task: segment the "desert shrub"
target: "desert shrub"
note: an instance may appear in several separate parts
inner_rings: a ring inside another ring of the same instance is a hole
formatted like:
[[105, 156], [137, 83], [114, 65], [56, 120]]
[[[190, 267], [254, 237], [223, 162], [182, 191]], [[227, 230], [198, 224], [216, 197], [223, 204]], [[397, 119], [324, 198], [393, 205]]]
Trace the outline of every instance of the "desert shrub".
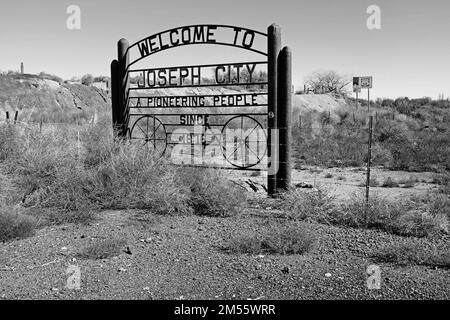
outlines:
[[[380, 186], [380, 183], [376, 177], [372, 175], [369, 180], [369, 186], [372, 187], [376, 187]], [[365, 187], [367, 183], [367, 179], [366, 179], [362, 181], [361, 181], [359, 185], [361, 187]]]
[[90, 172], [84, 169], [74, 161], [74, 166], [58, 166], [53, 174], [52, 181], [44, 188], [37, 186], [35, 191], [28, 197], [27, 206], [36, 206], [40, 208], [51, 208], [63, 212], [71, 212], [75, 211], [82, 212], [86, 212], [86, 218], [91, 215], [89, 211], [99, 209], [100, 205], [93, 196], [91, 192], [94, 182]]
[[372, 187], [378, 187], [380, 184], [376, 177], [375, 176], [371, 176], [369, 180], [369, 186]]
[[411, 176], [407, 177], [409, 178], [403, 178], [398, 181], [399, 184], [401, 184], [403, 188], [410, 188], [414, 187], [417, 182], [419, 182], [419, 180], [418, 179]]
[[438, 214], [439, 215], [422, 212], [418, 210], [412, 210], [408, 212], [398, 217], [398, 218], [393, 224], [394, 231], [399, 234], [404, 235], [410, 235], [418, 237], [422, 237], [431, 236], [437, 234], [441, 232], [448, 232], [448, 220], [446, 216]]
[[108, 160], [117, 145], [114, 144], [112, 140], [113, 138], [111, 126], [103, 121], [88, 127], [88, 128], [82, 132], [81, 138], [84, 154], [83, 160], [85, 165], [89, 167], [93, 167], [98, 166], [102, 164]]
[[361, 193], [358, 193], [353, 195], [349, 201], [341, 207], [336, 218], [336, 221], [341, 224], [353, 227], [362, 228], [375, 228], [393, 232], [392, 222], [407, 211], [407, 205], [399, 202], [392, 202], [373, 193], [369, 198], [369, 202], [366, 202], [365, 195]]
[[[59, 212], [59, 218], [54, 214], [50, 217], [52, 221], [72, 221], [78, 218], [85, 223], [92, 215], [91, 211], [104, 208], [137, 208], [148, 209], [154, 212], [171, 214], [177, 212], [190, 212], [188, 201], [188, 192], [183, 192], [183, 188], [175, 183], [175, 170], [163, 163], [156, 163], [151, 155], [132, 145], [114, 141], [103, 141], [106, 150], [103, 155], [87, 155], [88, 159], [84, 158], [78, 159], [76, 147], [70, 137], [56, 136], [49, 134], [32, 133], [28, 136], [22, 153], [16, 159], [13, 173], [17, 176], [16, 183], [23, 196], [24, 206], [36, 209], [54, 208]], [[100, 134], [92, 141], [92, 149], [100, 142], [95, 140]], [[32, 210], [37, 213], [49, 212], [51, 210]], [[108, 152], [109, 156], [102, 156]]]
[[23, 145], [21, 154], [16, 156], [10, 169], [17, 176], [16, 183], [22, 192], [24, 199], [38, 190], [46, 190], [55, 180], [57, 173], [61, 173], [62, 170], [76, 166], [76, 162], [74, 157], [75, 152], [72, 146], [64, 141], [63, 137], [57, 137], [52, 134], [41, 134], [34, 132], [27, 135]]
[[272, 227], [271, 230], [266, 230], [261, 234], [243, 235], [233, 238], [229, 241], [227, 249], [235, 253], [258, 254], [280, 254], [284, 255], [297, 254], [303, 254], [311, 251], [314, 247], [316, 240], [315, 236], [303, 226], [282, 224]]
[[246, 200], [246, 192], [240, 187], [223, 177], [218, 170], [214, 170], [205, 168], [190, 168], [182, 167], [179, 171], [180, 183], [190, 189], [189, 202], [195, 213], [200, 215], [221, 216], [230, 216], [238, 214], [244, 207]]
[[191, 212], [190, 204], [189, 189], [185, 186], [178, 183], [178, 179], [176, 168], [162, 159], [159, 161], [155, 160], [152, 154], [144, 151], [138, 146], [121, 144], [108, 161], [102, 166], [92, 169], [94, 182], [91, 189], [91, 193], [96, 197], [101, 204], [101, 208], [111, 208], [115, 209], [126, 208], [132, 208], [145, 209], [154, 213], [161, 214], [187, 214]]
[[284, 216], [289, 219], [314, 221], [328, 224], [367, 229], [377, 229], [399, 235], [421, 237], [438, 235], [444, 233], [448, 233], [448, 217], [441, 211], [447, 209], [442, 204], [441, 200], [436, 200], [434, 206], [429, 204], [421, 207], [417, 203], [410, 201], [391, 201], [376, 194], [371, 194], [367, 203], [364, 193], [355, 193], [345, 204], [336, 204], [325, 190], [313, 191], [294, 190], [281, 194], [281, 198], [270, 204], [275, 208], [281, 210]]
[[440, 174], [436, 174], [434, 175], [432, 180], [431, 183], [436, 184], [439, 186], [438, 192], [443, 194], [450, 195], [450, 173], [446, 172], [448, 173]]
[[293, 132], [293, 141], [295, 141], [294, 147], [299, 150], [302, 150], [302, 155], [306, 163], [311, 165], [332, 166], [358, 166], [364, 163], [364, 158], [367, 153], [367, 141], [366, 132], [357, 126], [352, 124], [344, 123], [340, 125], [333, 125], [330, 123], [319, 130], [314, 131], [306, 126], [300, 132]]
[[228, 244], [227, 249], [234, 253], [255, 254], [260, 254], [262, 251], [262, 244], [257, 234], [253, 234], [251, 235], [241, 235], [231, 239]]
[[383, 182], [381, 185], [383, 187], [388, 188], [392, 188], [399, 187], [399, 184], [394, 180], [390, 177], [387, 177]]
[[156, 160], [152, 154], [139, 146], [128, 142], [108, 138], [108, 131], [103, 125], [91, 127], [83, 133], [82, 144], [84, 151], [79, 155], [73, 133], [69, 131], [60, 134], [32, 132], [27, 135], [23, 145], [23, 151], [15, 158], [12, 172], [24, 205], [32, 210], [33, 214], [43, 214], [51, 222], [87, 222], [92, 220], [94, 210], [131, 208], [142, 209], [159, 214], [188, 214], [193, 211], [201, 215], [225, 216], [235, 214], [241, 210], [245, 202], [245, 194], [241, 188], [221, 176], [219, 171], [176, 167], [164, 159]]
[[312, 250], [314, 246], [316, 239], [306, 228], [297, 226], [284, 226], [280, 228], [273, 228], [262, 241], [261, 246], [264, 251], [274, 253], [286, 255], [287, 254], [303, 254]]
[[331, 223], [330, 218], [332, 215], [332, 211], [336, 209], [333, 203], [333, 199], [326, 191], [319, 187], [317, 190], [307, 190], [301, 189], [291, 190], [280, 194], [280, 199], [273, 205], [278, 209], [282, 211], [287, 218], [297, 220], [310, 220], [325, 223]]
[[371, 155], [372, 163], [375, 165], [382, 165], [388, 167], [392, 163], [393, 159], [391, 152], [380, 144], [381, 143], [376, 143], [372, 146]]
[[0, 205], [0, 241], [6, 241], [19, 238], [24, 238], [33, 235], [35, 231], [37, 224], [36, 220], [32, 217], [21, 213], [16, 209], [5, 205]]
[[80, 257], [87, 259], [105, 259], [116, 256], [120, 255], [126, 244], [125, 239], [117, 238], [112, 239], [98, 240], [93, 243], [86, 246], [82, 250], [79, 254]]
[[423, 211], [415, 210], [416, 205], [410, 201], [391, 201], [381, 197], [376, 194], [371, 195], [368, 204], [362, 194], [357, 194], [353, 196], [351, 201], [346, 204], [339, 211], [335, 211], [339, 214], [337, 221], [342, 224], [357, 228], [380, 229], [392, 233], [401, 235], [421, 237], [434, 235], [446, 231], [448, 223], [440, 215], [430, 214]]
[[437, 193], [435, 194], [430, 195], [432, 196], [427, 197], [427, 205], [429, 213], [434, 216], [445, 215], [450, 219], [450, 200], [449, 196], [444, 194]]
[[411, 239], [406, 240], [408, 241], [404, 241], [380, 248], [372, 253], [372, 257], [379, 262], [384, 262], [395, 263], [401, 265], [423, 265], [433, 267], [437, 267], [450, 268], [450, 251], [436, 246], [428, 247], [423, 245], [418, 242]]

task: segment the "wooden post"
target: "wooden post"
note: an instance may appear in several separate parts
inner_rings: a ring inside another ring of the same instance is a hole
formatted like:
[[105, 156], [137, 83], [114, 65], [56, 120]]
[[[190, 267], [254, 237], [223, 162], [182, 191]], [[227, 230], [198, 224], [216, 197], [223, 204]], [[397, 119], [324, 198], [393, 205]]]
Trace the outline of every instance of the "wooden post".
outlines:
[[18, 117], [18, 112], [16, 109], [14, 119], [14, 124], [16, 124]]
[[250, 148], [249, 141], [249, 136], [247, 136], [245, 137], [244, 150], [244, 164], [246, 167], [249, 163], [249, 146]]
[[191, 165], [194, 166], [195, 164], [195, 144], [194, 146], [195, 131], [194, 133], [190, 133], [191, 150]]
[[119, 76], [118, 73], [119, 64], [117, 60], [113, 60], [111, 64], [111, 95], [112, 115], [112, 119], [114, 134], [117, 135], [120, 125], [120, 118], [119, 95], [120, 89], [118, 83]]
[[356, 91], [356, 110], [358, 110], [358, 88]]
[[[273, 140], [275, 140], [273, 135], [277, 128], [277, 117], [278, 113], [277, 102], [277, 77], [278, 67], [277, 69], [278, 57], [281, 46], [281, 30], [279, 26], [275, 24], [271, 24], [268, 28], [268, 108], [267, 148], [268, 162], [268, 172], [267, 176], [268, 194], [272, 197], [276, 191], [276, 176], [278, 169], [278, 147]], [[274, 151], [277, 154], [273, 154]]]
[[292, 77], [292, 54], [290, 48], [284, 47], [279, 54], [278, 63], [278, 126], [280, 143], [279, 144], [279, 169], [277, 174], [276, 187], [277, 191], [288, 190], [291, 184], [291, 161], [290, 157], [291, 153], [291, 128], [292, 106], [292, 95], [291, 91]]
[[371, 159], [371, 155], [372, 135], [372, 126], [373, 116], [369, 116], [369, 130], [368, 145], [367, 164], [367, 168], [366, 187], [366, 195], [365, 195], [367, 204], [369, 201], [369, 197], [370, 181], [370, 177]]
[[125, 137], [127, 133], [128, 124], [129, 118], [129, 111], [127, 107], [127, 101], [129, 85], [129, 80], [127, 70], [129, 63], [129, 56], [128, 52], [129, 44], [126, 39], [121, 39], [118, 43], [118, 84], [120, 88], [118, 102], [119, 100], [119, 122], [120, 128], [117, 134], [121, 137]]

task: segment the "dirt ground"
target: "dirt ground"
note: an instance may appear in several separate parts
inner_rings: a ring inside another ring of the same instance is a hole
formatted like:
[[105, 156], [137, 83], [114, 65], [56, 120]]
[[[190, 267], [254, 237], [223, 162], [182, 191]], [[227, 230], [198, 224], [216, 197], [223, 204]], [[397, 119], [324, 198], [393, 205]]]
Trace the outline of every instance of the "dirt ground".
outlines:
[[[193, 216], [152, 216], [140, 211], [107, 211], [98, 213], [96, 222], [86, 226], [69, 224], [41, 229], [33, 237], [0, 244], [0, 299], [450, 299], [450, 275], [448, 270], [419, 266], [401, 266], [385, 263], [378, 264], [381, 270], [381, 289], [367, 289], [367, 267], [373, 264], [371, 252], [380, 247], [402, 241], [401, 237], [378, 231], [352, 229], [309, 223], [304, 224], [317, 238], [316, 247], [306, 255], [252, 255], [231, 253], [226, 250], [230, 239], [237, 236], [258, 232], [269, 225], [279, 222], [276, 213], [252, 204], [238, 218], [216, 218]], [[362, 188], [357, 186], [364, 178], [364, 172], [356, 169], [326, 169], [321, 172], [311, 172], [311, 168], [293, 173], [294, 183], [303, 182], [321, 184], [343, 199], [352, 192]], [[122, 254], [112, 258], [95, 260], [80, 257], [79, 253], [88, 245], [97, 241], [112, 238], [125, 239]], [[432, 188], [431, 184], [420, 183], [415, 188], [373, 188], [390, 197], [403, 197], [413, 194], [425, 193]], [[79, 267], [81, 284], [79, 289], [67, 288], [72, 266]], [[384, 172], [375, 168], [374, 172], [381, 181], [386, 176], [403, 178], [414, 173]], [[420, 174], [421, 182], [431, 178], [432, 174]], [[419, 239], [426, 245], [437, 240]], [[325, 173], [331, 173], [334, 178], [324, 178]], [[264, 177], [247, 177], [254, 181]], [[345, 176], [346, 180], [337, 180], [340, 175]]]
[[[40, 229], [34, 237], [0, 244], [0, 299], [450, 299], [450, 275], [448, 270], [419, 266], [401, 266], [390, 264], [378, 264], [381, 269], [381, 289], [372, 291], [367, 288], [367, 266], [374, 264], [370, 255], [375, 249], [401, 241], [402, 237], [379, 231], [351, 229], [311, 223], [304, 224], [319, 239], [313, 250], [305, 255], [252, 255], [231, 253], [226, 250], [230, 239], [236, 236], [255, 233], [279, 221], [277, 213], [258, 206], [258, 201], [250, 201], [251, 205], [236, 218], [216, 218], [193, 216], [152, 216], [140, 211], [107, 211], [98, 213], [95, 222], [87, 226], [70, 224]], [[302, 183], [325, 187], [340, 201], [344, 201], [354, 193], [365, 189], [359, 185], [365, 180], [365, 168], [343, 169], [334, 168], [322, 169], [308, 167], [303, 170], [293, 170], [293, 184]], [[388, 175], [396, 180], [413, 176], [421, 181], [412, 188], [371, 188], [371, 192], [393, 199], [425, 194], [435, 186], [431, 182], [433, 173], [408, 173], [375, 169], [371, 171], [381, 183]], [[95, 260], [80, 257], [79, 253], [88, 245], [100, 240], [113, 238], [125, 239], [122, 254], [112, 258]], [[261, 174], [228, 171], [228, 177], [243, 185], [248, 181], [263, 183], [266, 177]], [[68, 281], [74, 266], [80, 269], [81, 285], [79, 289], [67, 288]], [[251, 197], [264, 197], [261, 189]], [[419, 239], [426, 245], [437, 240]], [[328, 172], [332, 177], [324, 177]]]
[[[303, 166], [301, 170], [292, 170], [292, 185], [303, 183], [318, 188], [323, 188], [329, 192], [336, 200], [342, 202], [348, 200], [356, 194], [360, 194], [365, 192], [365, 185], [367, 172], [365, 167], [345, 168], [323, 168], [311, 166]], [[390, 200], [403, 199], [407, 199], [413, 196], [422, 196], [439, 187], [432, 183], [434, 173], [430, 172], [411, 172], [387, 170], [379, 167], [375, 167], [371, 169], [371, 179], [375, 178], [379, 184], [377, 187], [370, 187], [370, 194], [377, 195]], [[248, 187], [245, 181], [251, 180], [252, 182], [256, 182], [260, 192], [265, 191], [259, 186], [266, 183], [266, 174], [263, 170], [260, 174], [255, 172], [245, 173], [233, 171], [227, 171], [230, 178], [237, 181], [242, 185]], [[381, 187], [381, 184], [389, 177], [395, 181], [407, 180], [410, 178], [419, 180], [411, 188], [407, 188], [404, 184], [400, 184], [399, 187], [389, 188]], [[328, 173], [332, 177], [326, 177]]]

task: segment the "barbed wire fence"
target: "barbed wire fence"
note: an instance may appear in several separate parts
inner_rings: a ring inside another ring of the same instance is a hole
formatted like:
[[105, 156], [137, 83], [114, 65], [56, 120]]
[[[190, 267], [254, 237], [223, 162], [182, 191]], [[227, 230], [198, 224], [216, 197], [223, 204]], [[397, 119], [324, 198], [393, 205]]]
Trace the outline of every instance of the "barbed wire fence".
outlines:
[[[399, 184], [390, 178], [389, 172], [393, 170], [405, 172], [405, 178], [401, 178], [402, 186], [406, 188], [410, 187], [412, 181], [405, 181], [417, 179], [418, 172], [441, 173], [450, 170], [450, 136], [444, 126], [433, 127], [425, 125], [420, 125], [414, 130], [398, 124], [395, 120], [400, 116], [394, 112], [375, 113], [371, 115], [362, 117], [351, 113], [341, 122], [331, 121], [332, 113], [325, 112], [313, 119], [303, 114], [298, 115], [292, 127], [293, 143], [293, 167], [299, 172], [310, 171], [298, 176], [310, 180], [313, 174], [313, 186], [316, 186], [317, 174], [327, 170], [322, 168], [335, 168], [339, 171], [345, 168], [365, 174], [365, 179], [359, 183], [357, 187], [365, 187], [365, 197], [368, 202], [371, 187], [387, 187]], [[337, 179], [331, 179], [332, 175], [329, 170], [325, 173], [325, 179], [321, 178], [321, 183], [354, 186], [341, 176]], [[387, 177], [387, 181], [381, 183], [374, 178], [371, 171], [373, 167]]]

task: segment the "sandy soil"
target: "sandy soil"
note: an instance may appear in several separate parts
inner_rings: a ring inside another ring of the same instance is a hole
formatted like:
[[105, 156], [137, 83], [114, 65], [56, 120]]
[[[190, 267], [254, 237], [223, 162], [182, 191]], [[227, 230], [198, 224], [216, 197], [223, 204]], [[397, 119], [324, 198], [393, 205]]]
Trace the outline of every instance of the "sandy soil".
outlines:
[[[269, 226], [280, 222], [276, 212], [259, 206], [258, 201], [250, 201], [250, 206], [236, 218], [214, 218], [194, 216], [153, 216], [141, 211], [109, 211], [98, 213], [95, 222], [87, 226], [70, 224], [43, 228], [33, 237], [0, 244], [0, 299], [411, 299], [450, 299], [449, 270], [417, 266], [403, 266], [381, 263], [382, 283], [380, 290], [369, 290], [366, 285], [368, 266], [375, 263], [372, 259], [372, 251], [383, 246], [397, 243], [405, 238], [373, 230], [360, 230], [309, 223], [304, 224], [317, 237], [317, 244], [312, 251], [304, 255], [267, 255], [257, 256], [231, 253], [226, 250], [230, 239], [239, 235], [259, 233]], [[365, 168], [334, 168], [320, 169], [306, 166], [303, 171], [293, 170], [293, 183], [304, 183], [323, 186], [340, 201], [345, 201], [354, 192], [363, 192], [364, 188], [359, 186], [365, 179]], [[433, 173], [406, 173], [375, 168], [372, 172], [380, 182], [389, 176], [396, 180], [413, 176], [422, 181], [411, 188], [371, 188], [371, 192], [393, 199], [425, 194], [435, 187], [431, 182]], [[87, 245], [109, 238], [125, 239], [122, 253], [115, 257], [97, 260], [82, 258], [78, 255]], [[243, 185], [249, 180], [256, 183], [263, 183], [266, 176], [252, 172], [224, 171], [226, 176]], [[79, 267], [81, 272], [81, 288], [77, 290], [66, 288], [70, 275], [69, 266]], [[448, 240], [418, 239], [425, 244], [437, 243], [448, 247]], [[252, 198], [264, 197], [263, 189], [250, 194]], [[326, 178], [327, 172], [333, 176]]]
[[[7, 299], [408, 299], [450, 299], [449, 271], [418, 266], [399, 266], [388, 264], [378, 264], [381, 269], [381, 290], [369, 290], [366, 286], [367, 277], [366, 268], [373, 263], [370, 257], [373, 249], [400, 241], [400, 237], [380, 232], [332, 227], [316, 224], [305, 224], [318, 238], [315, 249], [304, 255], [260, 255], [232, 254], [225, 250], [232, 236], [257, 232], [278, 221], [273, 212], [257, 208], [250, 208], [238, 218], [219, 218], [155, 216], [147, 216], [143, 220], [143, 213], [136, 211], [111, 211], [99, 213], [96, 222], [88, 226], [68, 225], [44, 228], [32, 237], [0, 245], [0, 299]], [[118, 257], [96, 260], [80, 258], [78, 254], [87, 244], [113, 237], [127, 240], [122, 252]], [[68, 266], [78, 266], [81, 272], [81, 286], [79, 290], [65, 288], [69, 277]], [[427, 243], [431, 240], [419, 240]]]

